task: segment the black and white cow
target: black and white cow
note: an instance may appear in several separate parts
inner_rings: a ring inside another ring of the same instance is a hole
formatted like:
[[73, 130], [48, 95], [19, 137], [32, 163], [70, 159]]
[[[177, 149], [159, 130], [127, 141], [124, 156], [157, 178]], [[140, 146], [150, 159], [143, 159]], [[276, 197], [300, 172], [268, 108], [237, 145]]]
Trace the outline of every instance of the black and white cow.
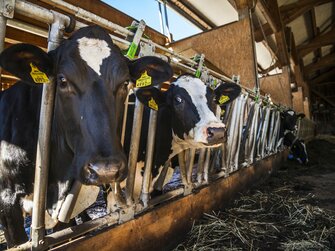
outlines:
[[[145, 106], [158, 111], [157, 126], [153, 162], [153, 177], [157, 176], [165, 163], [176, 155], [184, 150], [192, 148], [215, 147], [223, 143], [226, 139], [226, 126], [215, 114], [217, 104], [226, 104], [232, 101], [239, 95], [241, 88], [235, 84], [222, 84], [213, 90], [207, 86], [199, 79], [190, 75], [182, 75], [172, 83], [167, 91], [163, 92], [155, 88], [140, 89], [136, 91], [136, 96]], [[149, 120], [149, 115], [148, 110], [145, 110], [142, 125], [141, 144], [139, 148], [139, 160], [144, 160], [145, 149]], [[130, 140], [128, 136], [125, 145], [125, 151], [129, 147]], [[132, 122], [129, 119], [128, 127]], [[162, 188], [155, 187], [157, 190]]]
[[290, 154], [292, 154], [293, 158], [299, 161], [300, 163], [305, 164], [308, 162], [308, 157], [307, 153], [306, 146], [303, 140], [299, 139], [296, 135], [297, 127], [297, 120], [305, 117], [305, 115], [301, 113], [300, 114], [296, 114], [294, 110], [289, 109], [281, 113], [281, 121], [280, 138], [282, 138], [283, 144], [284, 145], [290, 148]]
[[1, 67], [23, 80], [0, 94], [0, 222], [4, 229], [8, 247], [15, 246], [28, 240], [23, 227], [23, 218], [21, 208], [28, 205], [25, 197], [33, 192], [34, 163], [35, 161], [42, 87], [38, 82], [44, 82], [48, 79], [56, 81], [56, 93], [51, 138], [51, 156], [48, 185], [47, 208], [56, 217], [61, 205], [75, 179], [86, 185], [100, 185], [122, 180], [126, 177], [127, 171], [126, 157], [121, 147], [120, 138], [124, 101], [127, 94], [127, 80], [136, 81], [145, 70], [152, 79], [152, 84], [156, 84], [169, 79], [172, 75], [172, 68], [162, 60], [155, 57], [144, 57], [134, 61], [130, 61], [122, 55], [119, 48], [114, 45], [108, 33], [98, 26], [91, 26], [80, 29], [53, 51], [46, 53], [38, 47], [28, 44], [20, 44], [14, 45], [3, 51], [0, 57]]

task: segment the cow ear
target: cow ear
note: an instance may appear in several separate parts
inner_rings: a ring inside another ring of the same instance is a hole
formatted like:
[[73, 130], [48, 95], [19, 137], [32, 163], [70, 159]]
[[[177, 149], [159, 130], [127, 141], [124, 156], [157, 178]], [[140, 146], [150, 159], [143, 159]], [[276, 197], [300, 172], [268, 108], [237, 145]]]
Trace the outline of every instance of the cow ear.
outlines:
[[241, 91], [241, 87], [238, 85], [231, 83], [224, 83], [220, 85], [214, 90], [215, 93], [217, 105], [218, 103], [221, 107], [221, 105], [225, 105], [230, 103], [239, 96], [239, 95]]
[[142, 103], [149, 108], [157, 111], [164, 103], [165, 105], [165, 95], [159, 90], [157, 88], [151, 87], [152, 88], [147, 88], [139, 89], [136, 91], [136, 95], [140, 102]]
[[43, 83], [49, 82], [49, 77], [53, 71], [53, 65], [52, 60], [48, 54], [38, 47], [28, 44], [16, 44], [6, 49], [1, 53], [0, 58], [0, 64], [2, 68], [19, 78], [25, 82], [33, 85]]
[[302, 119], [303, 117], [304, 119], [305, 115], [304, 113], [300, 113], [296, 116], [298, 116], [298, 118]]
[[128, 61], [129, 71], [131, 76], [131, 80], [136, 83], [136, 87], [141, 87], [154, 86], [159, 84], [170, 79], [173, 75], [173, 71], [171, 65], [166, 62], [158, 57], [150, 56], [145, 56], [147, 57], [142, 57], [132, 61]]

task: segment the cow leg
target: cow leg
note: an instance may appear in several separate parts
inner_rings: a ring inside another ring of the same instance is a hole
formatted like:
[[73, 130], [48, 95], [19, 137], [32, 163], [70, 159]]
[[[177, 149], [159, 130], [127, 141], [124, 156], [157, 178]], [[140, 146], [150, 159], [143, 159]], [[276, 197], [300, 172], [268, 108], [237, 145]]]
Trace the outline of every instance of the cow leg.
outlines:
[[19, 204], [19, 203], [14, 204], [14, 205], [7, 209], [1, 210], [0, 218], [0, 222], [1, 224], [4, 228], [4, 233], [7, 243], [8, 248], [24, 243], [28, 241], [28, 238], [24, 228], [24, 218], [22, 214], [22, 210]]

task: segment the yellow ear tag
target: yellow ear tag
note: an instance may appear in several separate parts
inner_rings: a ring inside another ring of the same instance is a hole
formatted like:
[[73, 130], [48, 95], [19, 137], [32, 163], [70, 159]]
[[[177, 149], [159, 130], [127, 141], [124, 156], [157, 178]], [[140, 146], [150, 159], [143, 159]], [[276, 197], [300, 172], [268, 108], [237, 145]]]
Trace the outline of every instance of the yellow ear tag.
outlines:
[[150, 86], [152, 82], [152, 77], [147, 74], [147, 71], [145, 71], [141, 76], [140, 78], [136, 80], [136, 87], [139, 88]]
[[220, 115], [223, 116], [225, 114], [225, 110], [223, 109], [222, 108]]
[[46, 74], [38, 69], [33, 63], [30, 63], [31, 70], [30, 74], [34, 82], [40, 84], [45, 83], [49, 83], [49, 80]]
[[230, 100], [229, 96], [222, 95], [219, 100], [219, 104], [221, 105], [225, 103]]
[[158, 106], [154, 99], [153, 100], [152, 96], [148, 103], [149, 108], [150, 108], [157, 111], [158, 110]]

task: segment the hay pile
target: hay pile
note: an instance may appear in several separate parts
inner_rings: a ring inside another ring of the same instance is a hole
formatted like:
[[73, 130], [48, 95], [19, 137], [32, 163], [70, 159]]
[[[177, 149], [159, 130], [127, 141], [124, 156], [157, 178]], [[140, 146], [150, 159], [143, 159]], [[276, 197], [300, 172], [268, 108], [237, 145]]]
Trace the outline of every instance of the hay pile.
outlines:
[[252, 195], [243, 196], [235, 202], [234, 207], [218, 213], [206, 214], [201, 222], [193, 226], [188, 238], [185, 242], [179, 245], [175, 250], [282, 250], [334, 250], [335, 246], [335, 213], [330, 211], [326, 211], [316, 206], [313, 206], [309, 203], [315, 198], [311, 195], [300, 197], [291, 186], [286, 186], [267, 192], [255, 191]]

